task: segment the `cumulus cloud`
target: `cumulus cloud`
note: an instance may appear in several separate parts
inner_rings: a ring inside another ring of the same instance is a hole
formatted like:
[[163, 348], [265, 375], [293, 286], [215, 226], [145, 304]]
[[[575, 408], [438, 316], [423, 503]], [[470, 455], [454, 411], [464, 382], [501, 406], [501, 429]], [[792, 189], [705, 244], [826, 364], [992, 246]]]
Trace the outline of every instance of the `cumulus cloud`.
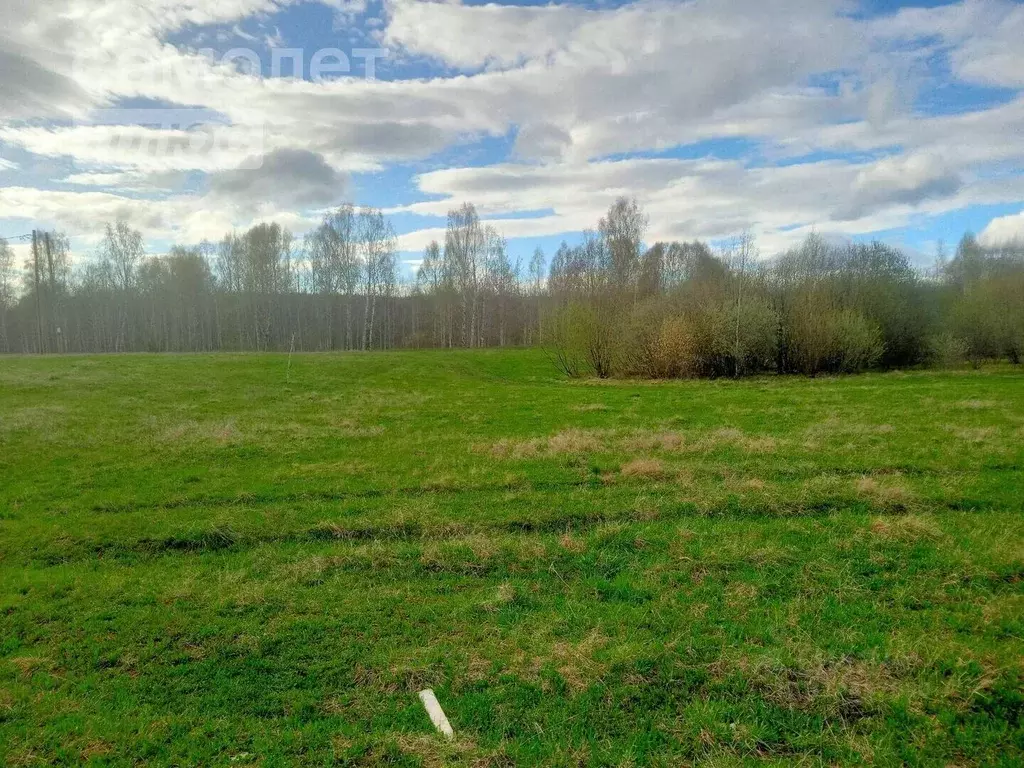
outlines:
[[343, 197], [347, 190], [347, 178], [328, 164], [322, 155], [303, 150], [291, 149], [279, 149], [265, 155], [252, 158], [240, 168], [215, 172], [209, 176], [209, 190], [213, 198], [224, 199], [246, 206], [257, 206], [269, 202], [282, 207], [292, 206], [302, 208], [328, 205]]
[[857, 219], [888, 206], [897, 205], [913, 206], [930, 199], [948, 197], [955, 193], [962, 185], [962, 178], [941, 157], [925, 155], [891, 157], [870, 165], [857, 173], [852, 184], [852, 195], [847, 205], [841, 207], [835, 214], [839, 220]]
[[[49, 69], [26, 55], [15, 50], [0, 48], [0, 110], [0, 120], [25, 119], [44, 117], [62, 117], [86, 103], [86, 95], [74, 81]], [[3, 38], [0, 38], [0, 47], [4, 44]]]
[[[962, 83], [1024, 88], [1019, 40], [1024, 30], [1024, 8], [1004, 0], [974, 0], [871, 16], [845, 0], [639, 0], [619, 6], [465, 4], [389, 0], [381, 44], [437, 64], [430, 76], [395, 81], [262, 79], [168, 42], [170, 34], [190, 25], [229, 25], [271, 14], [300, 0], [6, 0], [0, 17], [0, 141], [42, 158], [71, 162], [83, 170], [63, 180], [83, 192], [5, 195], [0, 216], [62, 215], [58, 205], [97, 205], [104, 215], [122, 210], [166, 232], [197, 233], [203, 220], [235, 223], [274, 212], [304, 221], [306, 210], [334, 203], [346, 189], [346, 174], [426, 158], [485, 137], [516, 137], [509, 157], [482, 168], [446, 168], [417, 177], [426, 201], [401, 210], [436, 216], [462, 200], [472, 200], [512, 236], [559, 234], [591, 225], [616, 194], [635, 194], [649, 207], [654, 235], [718, 237], [749, 227], [778, 244], [810, 227], [849, 234], [900, 225], [909, 219], [975, 203], [1019, 201], [1024, 152], [1024, 99], [1016, 92], [999, 104], [934, 116], [914, 112], [914, 93], [929, 86], [935, 60]], [[214, 142], [195, 148], [196, 130], [140, 124], [98, 125], [88, 121], [90, 111], [140, 99], [212, 110], [223, 117]], [[743, 138], [757, 145], [754, 159], [716, 160], [713, 147], [699, 160], [631, 157], [721, 138]], [[364, 0], [318, 0], [351, 20], [368, 10]], [[206, 175], [206, 196], [175, 195], [187, 173]], [[21, 122], [71, 114], [72, 123]], [[411, 244], [430, 234], [427, 229], [402, 241]]]
[[992, 220], [986, 227], [979, 236], [979, 240], [983, 245], [994, 246], [1009, 243], [1019, 243], [1024, 242], [1024, 210], [1021, 213], [999, 217]]

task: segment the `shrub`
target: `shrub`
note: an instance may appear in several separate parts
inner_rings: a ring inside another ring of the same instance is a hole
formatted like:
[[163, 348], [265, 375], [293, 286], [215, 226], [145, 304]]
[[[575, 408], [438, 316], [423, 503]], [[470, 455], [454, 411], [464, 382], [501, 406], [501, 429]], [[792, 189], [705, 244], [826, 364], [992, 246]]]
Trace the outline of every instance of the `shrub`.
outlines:
[[861, 371], [876, 365], [885, 351], [880, 329], [855, 310], [829, 308], [818, 297], [802, 302], [792, 314], [788, 329], [788, 343], [789, 363], [794, 370], [810, 375], [823, 372], [850, 373]]
[[619, 335], [617, 352], [615, 356], [615, 372], [622, 375], [655, 378], [674, 378], [692, 375], [695, 371], [695, 342], [691, 326], [681, 317], [670, 315], [664, 302], [652, 300], [639, 305], [631, 314], [624, 332]]
[[618, 337], [618, 348], [616, 356], [617, 368], [616, 373], [621, 375], [654, 378], [665, 378], [658, 363], [658, 351], [660, 330], [665, 314], [663, 303], [657, 300], [646, 300], [632, 311], [625, 323], [625, 327]]
[[779, 316], [767, 302], [757, 297], [751, 297], [740, 303], [734, 300], [726, 302], [704, 302], [693, 315], [696, 329], [696, 356], [699, 369], [707, 375], [732, 375], [758, 372], [772, 367], [778, 351], [779, 335]]
[[955, 367], [961, 364], [968, 358], [968, 346], [965, 341], [949, 332], [945, 332], [929, 337], [926, 343], [926, 361], [931, 365], [944, 368]]
[[863, 315], [852, 310], [842, 310], [830, 318], [833, 335], [833, 347], [832, 370], [837, 372], [852, 373], [861, 371], [875, 366], [883, 355], [885, 349], [880, 328], [866, 319]]
[[547, 324], [545, 346], [557, 367], [570, 377], [578, 377], [584, 375], [595, 375], [604, 379], [612, 374], [614, 354], [616, 345], [614, 313], [596, 303], [586, 303], [574, 300], [554, 313]]
[[695, 339], [692, 329], [684, 319], [679, 317], [669, 317], [662, 321], [656, 347], [655, 366], [660, 376], [665, 378], [690, 376], [695, 373], [697, 364]]

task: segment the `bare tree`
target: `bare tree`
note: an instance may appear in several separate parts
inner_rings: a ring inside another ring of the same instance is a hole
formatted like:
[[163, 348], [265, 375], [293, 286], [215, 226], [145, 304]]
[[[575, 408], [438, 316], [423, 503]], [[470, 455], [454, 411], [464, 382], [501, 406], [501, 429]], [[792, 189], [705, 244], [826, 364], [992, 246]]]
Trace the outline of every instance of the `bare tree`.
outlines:
[[456, 290], [461, 298], [462, 346], [477, 346], [477, 333], [476, 316], [486, 257], [486, 245], [485, 234], [474, 206], [466, 202], [461, 208], [449, 211], [444, 250], [444, 259]]
[[120, 314], [115, 335], [115, 351], [123, 351], [126, 346], [126, 338], [129, 331], [129, 294], [135, 286], [137, 268], [145, 253], [141, 232], [133, 229], [122, 219], [113, 224], [107, 224], [104, 239], [101, 247], [103, 256], [109, 263], [114, 282], [120, 294]]
[[8, 312], [14, 307], [16, 295], [14, 282], [15, 268], [15, 261], [14, 252], [5, 239], [0, 238], [0, 345], [5, 353], [12, 350], [8, 336], [7, 321]]
[[[386, 310], [388, 298], [394, 290], [396, 261], [396, 239], [392, 226], [378, 209], [367, 208], [362, 210], [359, 215], [358, 223], [361, 264], [363, 277], [364, 309], [362, 349], [372, 348], [378, 306], [383, 304]], [[382, 347], [385, 339], [382, 334]]]
[[102, 246], [105, 255], [111, 262], [115, 282], [122, 291], [127, 292], [134, 286], [138, 264], [146, 253], [141, 232], [132, 228], [122, 219], [113, 224], [107, 224], [104, 240]]
[[635, 297], [637, 289], [643, 240], [648, 226], [648, 219], [635, 199], [620, 197], [613, 204], [606, 215], [599, 223], [599, 230], [607, 245], [611, 278], [612, 283], [622, 289], [632, 288]]
[[327, 348], [337, 347], [334, 336], [335, 318], [335, 307], [338, 297], [342, 297], [345, 312], [343, 348], [353, 347], [352, 303], [360, 278], [360, 265], [358, 221], [353, 208], [349, 203], [326, 215], [320, 226], [306, 237], [306, 249], [314, 292], [322, 296], [325, 303], [325, 321], [327, 328]]
[[754, 254], [755, 247], [753, 235], [747, 230], [742, 234], [737, 244], [736, 258], [738, 262], [738, 268], [736, 296], [736, 313], [733, 355], [734, 365], [734, 377], [738, 377], [740, 373], [740, 367], [744, 354], [741, 344], [741, 320], [743, 313], [743, 290], [746, 273], [746, 268], [748, 261]]

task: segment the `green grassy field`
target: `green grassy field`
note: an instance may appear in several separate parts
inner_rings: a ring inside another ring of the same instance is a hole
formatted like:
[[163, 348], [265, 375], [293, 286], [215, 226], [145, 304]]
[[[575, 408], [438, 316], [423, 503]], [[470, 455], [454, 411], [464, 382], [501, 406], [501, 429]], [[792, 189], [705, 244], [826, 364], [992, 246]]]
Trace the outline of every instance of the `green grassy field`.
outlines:
[[[436, 352], [357, 355], [217, 355], [0, 359], [0, 759], [3, 765], [537, 765], [824, 764], [1019, 765], [1024, 758], [1024, 374], [1019, 369], [875, 374], [836, 379], [769, 378], [743, 381], [603, 382], [562, 380], [539, 351]], [[433, 686], [458, 735], [450, 745], [436, 737], [415, 693]]]

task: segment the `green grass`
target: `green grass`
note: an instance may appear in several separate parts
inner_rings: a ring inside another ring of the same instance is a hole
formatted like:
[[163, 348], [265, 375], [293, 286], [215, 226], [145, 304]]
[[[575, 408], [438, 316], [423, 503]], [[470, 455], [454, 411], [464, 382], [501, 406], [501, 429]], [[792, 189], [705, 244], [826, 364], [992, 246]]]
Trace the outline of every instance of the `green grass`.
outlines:
[[[1024, 376], [1019, 369], [666, 383], [565, 381], [537, 351], [480, 351], [286, 356], [262, 355], [0, 358], [0, 764], [97, 765], [539, 765], [822, 764], [1019, 765], [1024, 758]], [[415, 692], [433, 686], [459, 737], [450, 745], [435, 737]]]

